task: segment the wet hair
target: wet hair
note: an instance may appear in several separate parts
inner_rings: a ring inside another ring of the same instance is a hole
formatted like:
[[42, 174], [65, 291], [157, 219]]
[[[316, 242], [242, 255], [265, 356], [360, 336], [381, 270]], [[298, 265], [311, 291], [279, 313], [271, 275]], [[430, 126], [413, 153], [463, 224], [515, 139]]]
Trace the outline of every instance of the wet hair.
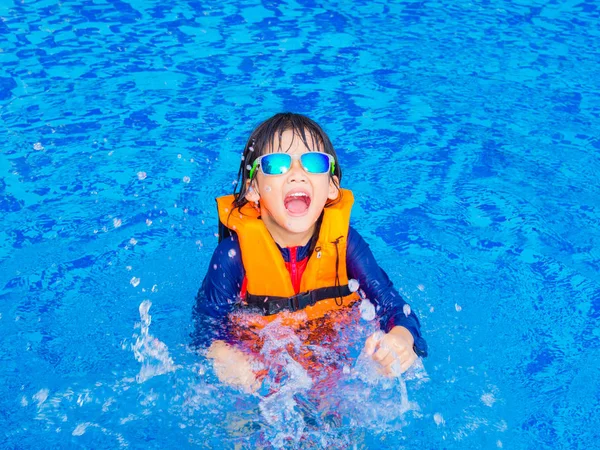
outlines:
[[[304, 115], [286, 112], [288, 113], [279, 113], [261, 123], [251, 134], [245, 146], [238, 174], [238, 179], [234, 191], [234, 206], [239, 209], [248, 202], [245, 196], [247, 192], [250, 169], [257, 158], [272, 151], [288, 151], [281, 148], [281, 138], [283, 133], [288, 130], [292, 130], [294, 135], [293, 139], [300, 138], [306, 147], [312, 151], [321, 151], [333, 156], [335, 164], [334, 173], [329, 176], [337, 176], [337, 182], [333, 180], [338, 188], [342, 177], [342, 173], [336, 153], [328, 136], [317, 123]], [[279, 147], [274, 149], [275, 136], [278, 136]], [[328, 206], [339, 201], [339, 196], [338, 200], [325, 204]]]

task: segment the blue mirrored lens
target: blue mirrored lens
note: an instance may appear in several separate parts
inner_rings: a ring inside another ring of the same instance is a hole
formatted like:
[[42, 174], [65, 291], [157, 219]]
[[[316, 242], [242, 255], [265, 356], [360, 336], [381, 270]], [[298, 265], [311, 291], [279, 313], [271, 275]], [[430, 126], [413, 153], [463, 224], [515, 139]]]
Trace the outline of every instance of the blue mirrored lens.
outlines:
[[274, 154], [265, 155], [261, 160], [261, 168], [263, 172], [268, 175], [280, 175], [286, 173], [290, 169], [291, 165], [292, 158], [289, 154], [281, 153], [272, 153]]
[[316, 174], [320, 174], [329, 172], [330, 167], [329, 156], [324, 153], [314, 152], [310, 152], [302, 155], [301, 160], [302, 165], [307, 172]]

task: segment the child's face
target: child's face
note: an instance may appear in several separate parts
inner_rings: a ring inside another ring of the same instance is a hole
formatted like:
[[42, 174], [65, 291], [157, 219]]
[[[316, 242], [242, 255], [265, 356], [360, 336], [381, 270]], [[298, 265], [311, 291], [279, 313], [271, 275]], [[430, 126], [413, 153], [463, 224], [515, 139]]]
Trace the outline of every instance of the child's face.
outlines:
[[[321, 174], [306, 173], [298, 158], [293, 158], [291, 167], [288, 172], [282, 175], [270, 176], [264, 175], [261, 170], [257, 170], [252, 183], [252, 190], [246, 194], [246, 199], [252, 202], [259, 200], [262, 219], [273, 236], [280, 245], [289, 239], [293, 241], [295, 237], [313, 234], [315, 224], [323, 210], [328, 199], [335, 199], [338, 195], [338, 189], [329, 173]], [[282, 135], [280, 143], [277, 135], [274, 140], [274, 149], [279, 149], [293, 156], [299, 156], [310, 151], [299, 136], [294, 136], [292, 130], [286, 130]], [[268, 153], [272, 153], [273, 149], [269, 149]]]

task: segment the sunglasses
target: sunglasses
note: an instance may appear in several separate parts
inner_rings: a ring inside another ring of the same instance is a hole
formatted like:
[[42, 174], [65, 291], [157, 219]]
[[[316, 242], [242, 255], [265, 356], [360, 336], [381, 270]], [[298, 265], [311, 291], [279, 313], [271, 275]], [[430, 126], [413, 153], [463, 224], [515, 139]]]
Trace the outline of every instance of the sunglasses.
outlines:
[[303, 168], [307, 173], [314, 174], [324, 174], [329, 173], [333, 174], [335, 170], [335, 164], [333, 156], [329, 154], [320, 152], [308, 152], [301, 155], [292, 155], [285, 153], [272, 153], [261, 156], [256, 159], [253, 164], [249, 174], [249, 180], [254, 177], [256, 170], [259, 166], [264, 175], [271, 176], [283, 175], [289, 171], [291, 167], [293, 159], [299, 159]]

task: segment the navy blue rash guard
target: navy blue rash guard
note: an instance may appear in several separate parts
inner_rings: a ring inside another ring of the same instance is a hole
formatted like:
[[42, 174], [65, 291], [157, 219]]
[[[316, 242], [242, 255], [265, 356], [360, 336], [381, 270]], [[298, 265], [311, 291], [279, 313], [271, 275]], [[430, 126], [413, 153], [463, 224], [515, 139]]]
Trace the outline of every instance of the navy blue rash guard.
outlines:
[[[194, 310], [195, 329], [193, 333], [194, 345], [199, 346], [207, 346], [215, 339], [228, 340], [226, 316], [236, 308], [245, 274], [237, 235], [233, 234], [219, 243], [211, 259], [207, 274], [197, 295]], [[356, 279], [368, 298], [376, 305], [381, 328], [386, 334], [395, 326], [402, 326], [408, 329], [414, 337], [414, 349], [418, 356], [427, 356], [427, 345], [421, 334], [419, 320], [413, 311], [407, 317], [402, 309], [406, 303], [395, 289], [387, 274], [378, 265], [368, 245], [356, 230], [351, 227], [349, 229], [346, 257], [348, 279]], [[297, 261], [307, 258], [311, 242], [297, 249]], [[286, 248], [279, 248], [286, 263], [290, 261], [290, 250]]]

